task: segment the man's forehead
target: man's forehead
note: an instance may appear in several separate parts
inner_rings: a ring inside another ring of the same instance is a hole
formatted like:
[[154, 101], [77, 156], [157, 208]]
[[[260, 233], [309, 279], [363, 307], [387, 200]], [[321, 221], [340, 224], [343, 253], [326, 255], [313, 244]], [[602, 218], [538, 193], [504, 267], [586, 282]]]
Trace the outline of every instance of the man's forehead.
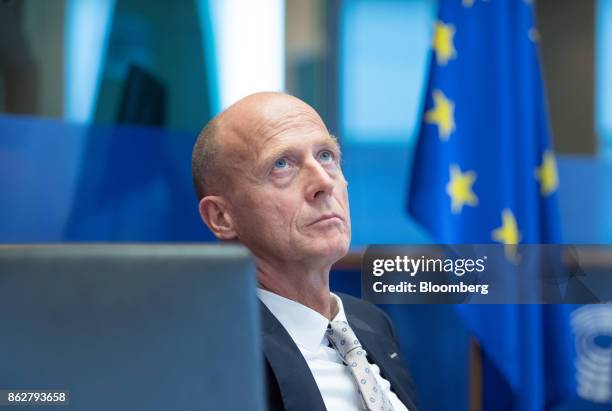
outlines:
[[274, 101], [275, 104], [264, 105], [253, 115], [251, 123], [246, 125], [247, 127], [246, 133], [250, 138], [252, 143], [260, 146], [264, 146], [277, 137], [282, 138], [295, 133], [301, 133], [310, 135], [323, 134], [327, 134], [327, 129], [318, 115], [311, 107], [306, 104], [299, 101], [283, 101], [279, 100]]
[[258, 146], [259, 152], [266, 152], [280, 148], [302, 147], [306, 148], [312, 146], [319, 146], [328, 145], [339, 146], [335, 137], [329, 134], [326, 130], [320, 129], [316, 130], [312, 129], [302, 129], [297, 127], [278, 134], [276, 134], [262, 140]]
[[253, 145], [259, 151], [265, 151], [278, 146], [295, 146], [310, 143], [314, 144], [327, 143], [332, 140], [325, 126], [320, 121], [307, 117], [295, 115], [268, 124], [254, 134]]
[[254, 98], [247, 101], [240, 102], [230, 108], [220, 119], [226, 132], [224, 142], [228, 152], [243, 151], [257, 155], [267, 148], [290, 143], [291, 138], [298, 136], [303, 140], [315, 140], [323, 142], [332, 140], [324, 124], [316, 112], [310, 106], [291, 96], [273, 94], [260, 98]]

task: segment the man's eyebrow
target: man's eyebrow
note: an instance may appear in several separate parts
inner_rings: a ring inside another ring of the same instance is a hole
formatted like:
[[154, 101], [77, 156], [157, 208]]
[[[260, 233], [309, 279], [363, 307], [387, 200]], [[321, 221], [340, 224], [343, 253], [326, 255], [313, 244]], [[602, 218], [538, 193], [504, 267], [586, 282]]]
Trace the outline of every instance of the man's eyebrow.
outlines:
[[[260, 167], [266, 167], [268, 164], [277, 159], [291, 154], [296, 151], [295, 147], [288, 145], [280, 145], [268, 149], [260, 156], [258, 162]], [[337, 155], [339, 161], [343, 153], [336, 137], [330, 134], [327, 138], [316, 143], [316, 146], [320, 148], [328, 148], [333, 150]]]
[[282, 145], [271, 148], [264, 153], [260, 157], [260, 162], [264, 164], [276, 159], [287, 155], [294, 151], [294, 147]]
[[329, 135], [329, 140], [332, 144], [338, 151], [340, 153], [342, 152], [341, 147], [336, 136], [332, 134]]

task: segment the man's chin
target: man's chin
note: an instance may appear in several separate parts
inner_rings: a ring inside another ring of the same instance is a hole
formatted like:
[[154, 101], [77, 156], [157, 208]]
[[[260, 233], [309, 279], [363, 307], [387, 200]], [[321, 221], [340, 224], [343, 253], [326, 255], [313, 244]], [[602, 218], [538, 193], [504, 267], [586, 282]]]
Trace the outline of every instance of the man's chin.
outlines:
[[328, 239], [325, 245], [313, 251], [314, 257], [331, 264], [335, 263], [342, 258], [348, 254], [350, 242], [344, 241], [333, 242], [330, 244]]

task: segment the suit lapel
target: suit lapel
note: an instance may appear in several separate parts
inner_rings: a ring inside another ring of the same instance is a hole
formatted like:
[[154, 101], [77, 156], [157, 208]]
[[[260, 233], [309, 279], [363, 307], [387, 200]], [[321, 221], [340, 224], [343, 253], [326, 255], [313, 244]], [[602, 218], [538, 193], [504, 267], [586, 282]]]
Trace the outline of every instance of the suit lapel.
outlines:
[[278, 382], [285, 409], [289, 411], [308, 411], [325, 410], [325, 406], [319, 390], [308, 366], [302, 354], [285, 329], [264, 304], [260, 303], [262, 315], [262, 340], [264, 354], [272, 369]]
[[405, 386], [408, 376], [402, 380], [401, 375], [405, 373], [405, 365], [401, 359], [395, 345], [392, 340], [385, 336], [375, 332], [368, 324], [347, 312], [346, 313], [348, 322], [371, 359], [381, 370], [381, 375], [390, 382], [393, 391], [407, 408], [411, 411], [416, 409], [411, 395]]

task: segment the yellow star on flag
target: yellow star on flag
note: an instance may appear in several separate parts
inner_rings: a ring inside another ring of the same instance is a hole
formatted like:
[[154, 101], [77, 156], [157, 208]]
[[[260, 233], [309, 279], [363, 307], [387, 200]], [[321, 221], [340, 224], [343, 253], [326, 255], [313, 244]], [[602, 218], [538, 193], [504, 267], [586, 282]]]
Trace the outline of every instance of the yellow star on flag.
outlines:
[[436, 60], [438, 65], [446, 66], [449, 60], [456, 58], [456, 50], [454, 46], [453, 40], [455, 32], [455, 27], [451, 24], [445, 24], [438, 20], [435, 25], [433, 40], [433, 48], [436, 55]]
[[518, 244], [520, 240], [520, 234], [515, 217], [510, 209], [504, 209], [502, 212], [502, 226], [492, 231], [493, 240], [497, 241], [506, 245]]
[[516, 251], [516, 246], [519, 242], [521, 238], [521, 235], [519, 231], [515, 217], [510, 209], [504, 209], [502, 212], [502, 226], [492, 231], [492, 236], [493, 240], [504, 244], [504, 251], [507, 258], [514, 263], [518, 263], [518, 257]]
[[474, 3], [474, 0], [462, 0], [462, 5], [465, 7], [472, 7]]
[[446, 191], [451, 199], [451, 210], [453, 214], [457, 214], [461, 212], [464, 205], [469, 205], [475, 207], [478, 203], [478, 197], [473, 193], [472, 187], [477, 177], [476, 173], [473, 171], [468, 171], [462, 174], [460, 167], [455, 164], [450, 164], [450, 180], [446, 187]]
[[454, 103], [450, 100], [439, 90], [434, 90], [433, 95], [434, 107], [425, 113], [425, 122], [437, 125], [440, 139], [444, 141], [448, 140], [451, 133], [455, 130], [454, 113]]
[[535, 173], [535, 177], [540, 183], [540, 191], [542, 196], [547, 196], [553, 193], [558, 187], [558, 177], [555, 156], [551, 150], [546, 150], [543, 157], [541, 166], [536, 168]]

